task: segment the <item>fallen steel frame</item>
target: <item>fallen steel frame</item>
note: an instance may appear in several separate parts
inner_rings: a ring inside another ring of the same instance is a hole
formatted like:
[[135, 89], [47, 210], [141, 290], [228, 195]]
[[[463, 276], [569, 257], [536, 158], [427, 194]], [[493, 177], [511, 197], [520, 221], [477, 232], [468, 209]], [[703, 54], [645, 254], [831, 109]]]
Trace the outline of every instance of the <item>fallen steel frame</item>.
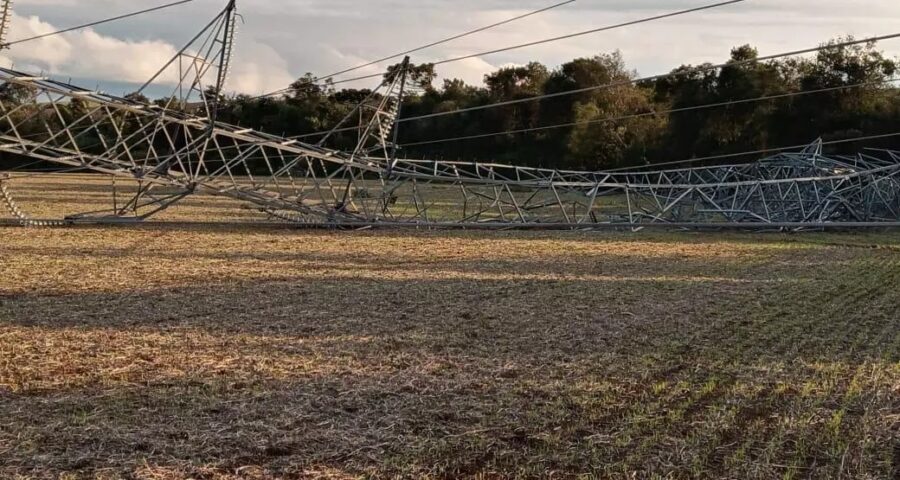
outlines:
[[[325, 140], [313, 145], [218, 121], [218, 104], [230, 62], [236, 15], [233, 1], [153, 78], [177, 67], [177, 81], [171, 97], [155, 105], [134, 97], [121, 98], [9, 69], [0, 69], [0, 150], [20, 157], [137, 181], [137, 194], [110, 209], [68, 216], [66, 223], [143, 221], [198, 192], [243, 200], [271, 218], [297, 224], [447, 227], [578, 228], [714, 225], [751, 227], [891, 224], [900, 221], [900, 153], [885, 151], [854, 156], [825, 156], [821, 140], [800, 152], [779, 154], [754, 163], [682, 169], [609, 172], [581, 172], [481, 163], [397, 159], [396, 140], [400, 108], [408, 87], [406, 80], [408, 60], [334, 130], [358, 117], [360, 122], [357, 147], [350, 152], [324, 148]], [[60, 225], [31, 219], [15, 202], [7, 187], [16, 177], [0, 177], [3, 200], [22, 225]]]

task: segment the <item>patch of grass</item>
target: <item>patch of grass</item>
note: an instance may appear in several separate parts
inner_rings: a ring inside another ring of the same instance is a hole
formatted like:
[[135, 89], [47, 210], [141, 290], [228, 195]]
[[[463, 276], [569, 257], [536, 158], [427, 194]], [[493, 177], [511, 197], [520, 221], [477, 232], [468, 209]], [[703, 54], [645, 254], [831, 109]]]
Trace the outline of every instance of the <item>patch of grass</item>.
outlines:
[[[896, 478], [900, 464], [900, 272], [896, 238], [877, 234], [853, 235], [626, 234], [461, 232], [311, 232], [259, 228], [87, 227], [55, 230], [0, 228], [0, 478], [219, 479], [404, 477], [421, 478], [569, 477], [584, 478]], [[188, 204], [169, 213], [177, 218], [206, 214]]]

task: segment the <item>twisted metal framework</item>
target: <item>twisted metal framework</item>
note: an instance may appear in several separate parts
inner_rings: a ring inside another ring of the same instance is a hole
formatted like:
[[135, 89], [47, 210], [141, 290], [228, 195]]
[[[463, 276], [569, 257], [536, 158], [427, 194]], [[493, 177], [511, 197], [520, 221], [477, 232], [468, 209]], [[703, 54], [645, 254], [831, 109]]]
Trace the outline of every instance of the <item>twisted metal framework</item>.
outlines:
[[895, 222], [900, 219], [900, 153], [887, 151], [855, 156], [826, 156], [822, 154], [823, 142], [819, 140], [799, 153], [784, 153], [748, 164], [647, 172], [626, 172], [617, 176], [615, 181], [625, 183], [629, 195], [636, 194], [640, 201], [638, 212], [632, 211], [632, 222], [693, 223], [773, 224], [780, 223], [810, 224]]
[[[233, 1], [147, 84], [169, 75], [176, 85], [170, 98], [152, 104], [137, 96], [122, 98], [7, 69], [0, 69], [0, 151], [18, 158], [135, 180], [140, 186], [132, 197], [108, 209], [69, 216], [66, 223], [143, 221], [198, 192], [241, 200], [272, 218], [299, 224], [338, 225], [402, 225], [432, 227], [587, 228], [607, 226], [641, 227], [656, 225], [808, 226], [900, 222], [900, 153], [881, 151], [852, 157], [823, 155], [821, 140], [801, 152], [780, 154], [751, 164], [665, 170], [636, 170], [620, 172], [585, 172], [530, 168], [495, 164], [398, 159], [396, 141], [400, 110], [407, 85], [408, 59], [333, 130], [358, 122], [358, 140], [353, 151], [340, 151], [324, 147], [330, 135], [313, 145], [217, 121], [218, 106], [225, 84], [232, 49], [236, 13]], [[33, 220], [15, 204], [6, 185], [12, 177], [0, 175], [0, 196], [22, 225], [56, 225]]]
[[8, 34], [12, 10], [11, 11], [12, 0], [0, 0], [0, 50], [6, 45], [6, 35]]

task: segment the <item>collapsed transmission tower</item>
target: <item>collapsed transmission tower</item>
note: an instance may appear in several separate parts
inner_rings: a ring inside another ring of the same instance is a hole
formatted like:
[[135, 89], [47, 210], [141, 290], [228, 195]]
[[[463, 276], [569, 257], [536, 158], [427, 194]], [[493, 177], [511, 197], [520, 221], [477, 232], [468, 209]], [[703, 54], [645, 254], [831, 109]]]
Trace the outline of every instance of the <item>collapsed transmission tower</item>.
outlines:
[[[324, 147], [329, 135], [315, 145], [221, 122], [218, 114], [231, 58], [237, 14], [233, 0], [139, 91], [156, 82], [173, 84], [172, 95], [154, 104], [135, 94], [124, 98], [9, 69], [0, 69], [0, 151], [10, 160], [103, 174], [138, 184], [135, 191], [109, 208], [66, 216], [63, 223], [143, 221], [194, 195], [203, 194], [239, 200], [271, 218], [293, 223], [346, 226], [375, 225], [434, 227], [574, 228], [732, 225], [754, 227], [884, 224], [900, 222], [900, 153], [879, 150], [848, 157], [825, 155], [821, 140], [799, 152], [779, 154], [753, 163], [697, 168], [592, 172], [529, 168], [501, 164], [398, 159], [397, 128], [404, 97], [410, 90], [408, 58], [385, 77], [384, 81], [333, 130], [333, 134], [356, 122], [356, 147], [348, 152]], [[17, 181], [14, 168], [0, 176], [4, 203], [24, 225], [56, 225], [33, 220], [15, 201], [7, 186]]]

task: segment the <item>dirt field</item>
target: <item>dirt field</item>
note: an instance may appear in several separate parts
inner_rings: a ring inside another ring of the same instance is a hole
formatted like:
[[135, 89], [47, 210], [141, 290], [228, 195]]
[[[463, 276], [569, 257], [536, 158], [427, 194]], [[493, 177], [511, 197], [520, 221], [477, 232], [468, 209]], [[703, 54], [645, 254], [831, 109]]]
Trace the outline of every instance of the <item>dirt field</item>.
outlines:
[[337, 232], [245, 228], [165, 226], [43, 230], [0, 227], [0, 478], [111, 478], [166, 479], [428, 477], [750, 478], [892, 479], [900, 474], [900, 235], [809, 235]]

